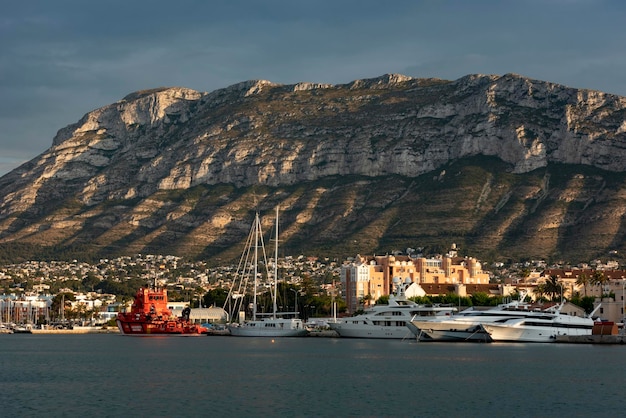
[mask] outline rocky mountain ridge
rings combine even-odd
[[[511,254],[510,242],[516,233],[531,236],[536,233],[528,223],[529,216],[545,209],[563,191],[550,188],[551,166],[581,167],[563,187],[582,179],[589,185],[589,176],[603,179],[586,199],[586,208],[572,219],[557,215],[549,231],[561,235],[565,220],[580,229],[588,225],[588,219],[605,219],[594,211],[598,196],[608,192],[606,177],[619,178],[626,169],[626,98],[595,91],[576,89],[515,75],[470,75],[454,81],[390,75],[338,85],[306,83],[282,85],[260,80],[248,81],[209,93],[183,88],[162,88],[131,93],[120,101],[88,113],[80,121],[58,131],[50,149],[0,179],[0,245],[27,244],[36,246],[87,247],[96,253],[140,252],[151,249],[183,253],[193,256],[219,254],[245,237],[246,221],[251,211],[280,205],[289,221],[293,249],[334,252],[348,238],[367,236],[367,244],[356,252],[388,251],[382,244],[430,244],[432,237],[406,228],[404,238],[392,238],[391,226],[412,223],[384,213],[442,192],[451,166],[484,171],[477,184],[476,210],[461,214],[482,219],[458,219],[458,224],[474,224],[461,229],[442,227],[430,235],[448,235],[479,253],[498,250]],[[498,226],[493,248],[481,243],[472,248],[469,236],[488,235],[480,226],[512,206],[520,178],[533,183],[532,205],[523,199],[515,217]],[[532,246],[528,256],[558,256],[570,254],[562,238],[545,246]],[[608,243],[598,237],[589,253],[596,255],[621,243],[614,235]],[[466,166],[462,161],[488,161],[489,166]],[[431,181],[429,193],[414,189]],[[616,181],[613,192],[620,196],[621,186]],[[371,230],[374,223],[394,222]],[[497,177],[507,177],[506,184],[498,184]],[[327,206],[338,206],[332,211],[319,211]]]

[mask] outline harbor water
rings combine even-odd
[[[625,407],[626,345],[542,344],[421,343],[413,340],[376,340],[329,338],[244,338],[215,336],[189,337],[130,337],[112,334],[86,335],[60,335],[14,334],[0,336],[0,415],[8,417],[121,417],[193,417],[294,416],[329,417],[352,416],[383,417],[401,416],[468,417],[606,417],[623,416]]]

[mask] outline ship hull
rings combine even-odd
[[[148,322],[126,321],[117,319],[117,325],[119,330],[122,335],[149,336],[199,336],[207,334],[205,328],[176,321]]]
[[[421,341],[430,341],[461,342],[465,341],[470,342],[491,342],[492,340],[489,334],[481,327],[479,323],[472,322],[450,321],[421,321],[413,320],[410,328]]]
[[[235,324],[231,324],[228,328],[231,336],[254,337],[300,337],[307,336],[308,332],[299,319],[269,319],[258,321],[249,321],[241,325]]]
[[[494,342],[528,342],[551,343],[556,341],[557,336],[587,336],[592,335],[593,321],[589,319],[588,321],[581,320],[577,323],[573,321],[569,321],[565,323],[560,323],[555,321],[543,323],[539,321],[523,321],[521,320],[510,323],[498,324],[483,324],[482,326],[490,335]],[[575,317],[566,317],[566,319],[575,318]]]
[[[381,339],[404,339],[413,337],[411,332],[406,325],[402,326],[389,326],[359,325],[355,325],[338,322],[336,323],[329,323],[329,327],[341,337],[346,338],[358,338]]]

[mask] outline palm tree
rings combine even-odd
[[[553,301],[560,295],[561,299],[563,295],[563,288],[562,284],[558,280],[558,276],[554,275],[551,275],[548,280],[545,281],[544,286],[544,292],[548,295],[550,295],[551,300]]]
[[[591,280],[594,285],[599,285],[601,289],[600,296],[601,299],[604,295],[604,285],[608,283],[609,279],[602,271],[598,270],[596,270],[593,275]]]
[[[578,276],[576,282],[574,283],[579,286],[583,286],[584,291],[584,295],[586,298],[587,294],[587,285],[591,283],[591,279],[587,274],[583,273]]]

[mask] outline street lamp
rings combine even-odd
[[[297,301],[298,291],[299,290],[291,288],[293,289],[289,289],[294,292],[295,296],[294,309],[295,316],[297,319],[298,315],[298,308]]]

